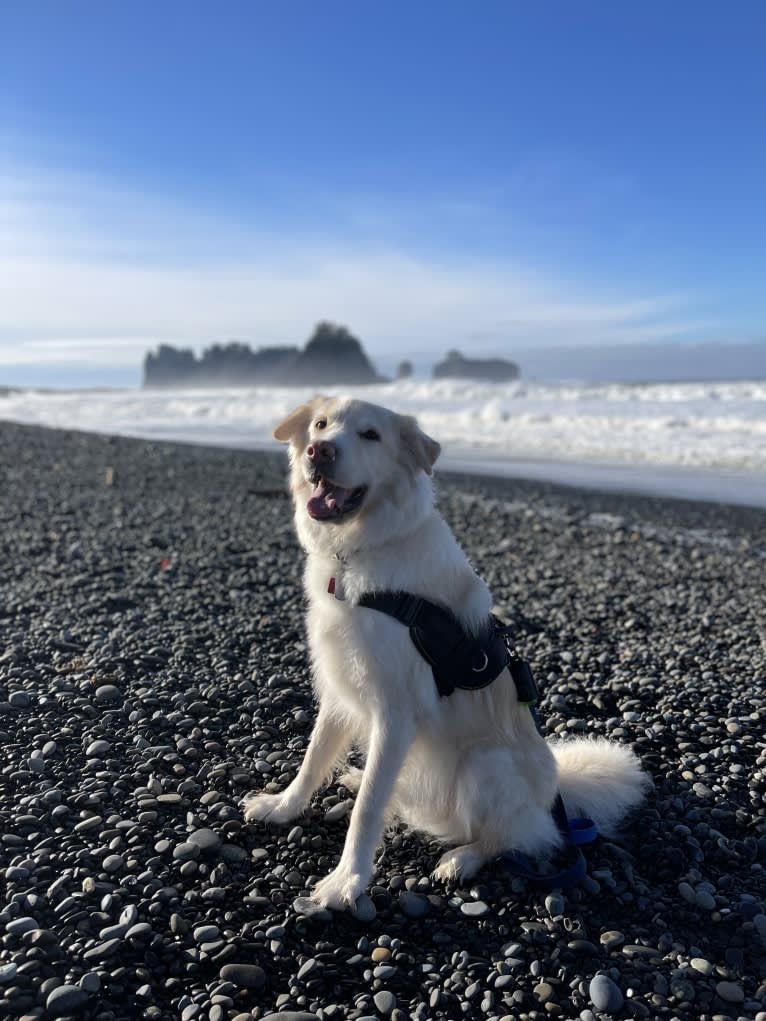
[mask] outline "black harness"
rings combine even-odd
[[[404,592],[376,592],[362,595],[356,605],[384,613],[408,627],[411,638],[419,653],[430,664],[440,697],[451,695],[455,689],[478,690],[487,686],[507,667],[515,684],[519,703],[528,707],[538,730],[543,734],[536,708],[538,690],[530,667],[512,647],[509,628],[491,614],[479,634],[469,634],[452,612],[420,597]],[[563,867],[542,873],[521,852],[508,852],[499,859],[511,873],[551,888],[572,886],[584,877],[586,866],[580,846],[593,840],[597,830],[591,819],[568,819],[561,795],[557,794],[550,811],[563,839],[565,860]],[[335,592],[334,578],[329,591]]]
[[[440,697],[451,695],[455,689],[475,690],[487,687],[507,666],[516,685],[519,702],[530,706],[537,701],[538,691],[529,665],[517,655],[511,644],[509,629],[497,617],[490,615],[479,634],[469,634],[452,612],[425,599],[405,592],[380,592],[361,595],[357,605],[383,612],[408,627],[412,641],[420,654],[430,664]]]

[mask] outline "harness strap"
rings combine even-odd
[[[485,687],[497,678],[509,662],[505,628],[496,618],[489,617],[481,633],[476,635],[468,634],[452,612],[425,599],[405,592],[369,592],[361,596],[356,605],[376,610],[394,618],[409,629],[411,638],[421,656],[430,664],[440,696],[449,696],[455,689],[476,690]]]

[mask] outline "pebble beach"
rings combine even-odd
[[[340,857],[351,803],[347,790],[334,783],[318,793],[307,815],[284,829],[244,824],[238,803],[250,789],[281,790],[295,774],[307,744],[314,715],[303,621],[302,566],[280,454],[144,441],[0,422],[0,1017],[228,1021],[511,1019],[766,1019],[766,510],[564,488],[537,482],[437,473],[438,505],[515,629],[517,646],[536,672],[547,733],[604,735],[634,747],[655,784],[644,806],[629,820],[618,842],[599,838],[588,849],[585,882],[566,892],[538,890],[494,865],[466,886],[447,887],[429,878],[440,851],[413,831],[395,830],[380,850],[374,884],[347,915],[316,909],[307,893]]]

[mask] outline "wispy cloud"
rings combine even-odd
[[[701,325],[686,320],[686,300],[674,295],[611,295],[577,290],[515,258],[480,258],[464,255],[437,256],[424,245],[387,238],[382,222],[375,243],[355,232],[359,215],[318,228],[265,229],[253,215],[246,222],[166,196],[142,194],[95,175],[41,173],[7,166],[0,178],[0,364],[29,363],[137,364],[148,345],[164,341],[195,346],[235,337],[258,343],[294,343],[303,340],[318,317],[345,321],[364,338],[372,353],[440,352],[455,345],[490,352],[525,344],[551,345],[624,342],[685,336]]]

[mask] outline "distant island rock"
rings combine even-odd
[[[385,381],[377,372],[365,352],[360,341],[346,327],[327,322],[320,322],[303,349],[288,346],[260,348],[254,351],[246,344],[234,341],[225,345],[216,344],[205,350],[199,358],[189,349],[181,349],[161,344],[156,352],[148,352],[144,361],[143,385],[147,388],[272,385],[318,385],[375,383]]]
[[[465,358],[459,351],[451,350],[443,361],[434,366],[433,375],[434,379],[447,378],[453,378],[493,382],[507,382],[519,378],[520,372],[519,366],[512,361],[498,358],[484,359]]]

